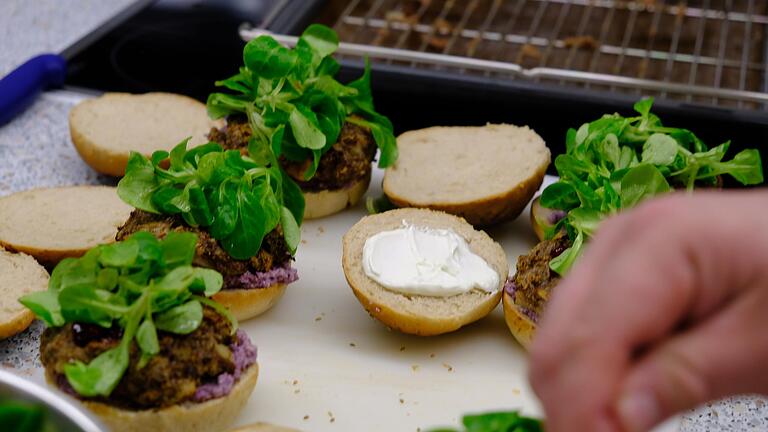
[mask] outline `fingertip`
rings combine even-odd
[[[630,391],[621,396],[617,404],[616,411],[624,430],[628,432],[645,432],[662,420],[662,411],[659,403],[655,395],[651,392],[641,390],[639,391]]]

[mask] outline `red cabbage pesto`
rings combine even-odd
[[[232,355],[235,368],[233,373],[226,372],[219,375],[215,382],[207,383],[200,386],[196,389],[193,400],[197,402],[202,402],[228,395],[232,390],[234,386],[240,378],[241,374],[256,362],[257,356],[257,350],[246,333],[241,329],[237,331],[236,340],[230,347],[232,351]]]

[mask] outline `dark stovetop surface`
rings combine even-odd
[[[243,43],[238,34],[238,27],[244,23],[259,25],[280,0],[158,0],[109,32],[70,60],[66,85],[101,91],[120,91],[138,93],[153,91],[165,91],[185,94],[203,100],[214,90],[214,81],[228,77],[236,72],[237,65],[241,64]]]

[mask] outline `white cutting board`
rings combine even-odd
[[[237,425],[263,421],[308,431],[416,431],[442,425],[457,425],[462,414],[495,410],[518,409],[529,415],[542,416],[542,411],[526,380],[527,356],[506,327],[501,305],[483,320],[452,333],[435,337],[408,336],[388,329],[365,312],[346,283],[341,266],[341,239],[344,233],[367,212],[362,204],[334,216],[303,223],[302,240],[295,264],[299,272],[299,281],[289,286],[283,299],[266,314],[241,324],[259,348],[260,381],[238,420]],[[519,254],[527,253],[537,240],[531,230],[527,208],[516,221],[495,227],[487,233],[505,248],[512,272]],[[382,170],[375,169],[368,195],[378,197],[381,193]],[[555,179],[548,176],[547,184]]]

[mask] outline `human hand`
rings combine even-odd
[[[604,222],[581,259],[553,293],[531,349],[531,381],[546,410],[548,432],[585,431],[596,432],[645,431],[672,414],[693,407],[705,401],[737,393],[768,392],[768,270],[768,193],[764,191],[740,192],[698,192],[692,195],[675,194],[648,202]]]

